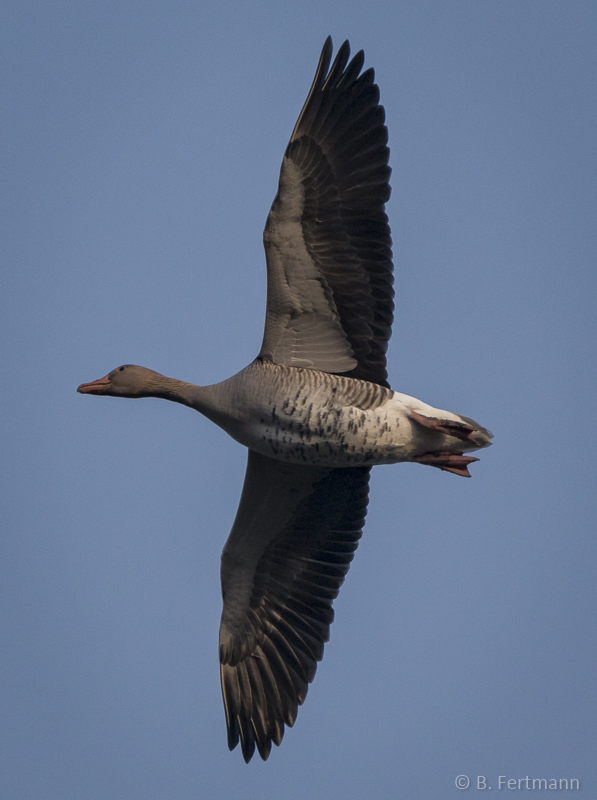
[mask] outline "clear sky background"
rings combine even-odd
[[[454,778],[483,775],[496,791],[499,778],[578,778],[584,797],[597,797],[597,752],[595,308],[597,297],[597,4],[580,0],[248,2],[86,2],[5,0],[0,15],[4,158],[2,191],[2,450],[0,795],[8,800],[185,800],[198,797],[336,800],[461,797]],[[245,367],[261,347],[266,275],[260,234],[276,188],[281,158],[328,34],[366,50],[366,65],[375,67],[390,134],[393,195],[388,206],[395,248],[397,314],[388,362],[393,388],[474,418],[494,431],[495,440],[467,481],[425,466],[401,465],[374,469],[369,516],[361,546],[337,602],[331,640],[297,721],[266,764],[228,753],[218,676],[219,556],[235,513],[246,463],[243,449],[201,416],[173,403],[82,397],[74,389],[123,363],[137,363],[197,384],[217,382]]]

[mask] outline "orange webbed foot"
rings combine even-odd
[[[463,477],[471,477],[468,469],[468,465],[479,460],[477,457],[465,456],[461,453],[445,452],[436,452],[434,453],[427,453],[420,456],[415,456],[410,460],[414,462],[436,467]]]

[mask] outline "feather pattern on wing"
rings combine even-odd
[[[331,469],[286,464],[249,451],[247,472],[237,516],[222,556],[222,583],[224,599],[220,637],[221,678],[230,750],[240,741],[244,758],[248,763],[256,747],[263,760],[269,756],[272,742],[279,746],[286,726],[292,726],[323,653],[333,615],[332,604],[346,575],[364,525],[368,495],[369,468]]]
[[[365,59],[362,50],[349,62],[350,49],[347,41],[340,48],[330,69],[332,42],[327,37],[312,86],[285,153],[281,170],[279,187],[263,233],[268,267],[268,294],[265,333],[260,356],[277,364],[305,367],[388,385],[385,356],[393,319],[392,260],[390,232],[384,206],[390,195],[387,137],[384,112],[372,68],[360,73]]]

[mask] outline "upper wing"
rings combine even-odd
[[[384,204],[390,197],[387,134],[373,68],[359,74],[365,58],[362,50],[348,63],[350,49],[347,41],[340,48],[330,70],[332,43],[330,36],[325,42],[312,86],[285,153],[281,169],[278,192],[269,214],[264,233],[268,275],[268,284],[265,332],[260,356],[278,364],[311,368],[388,385],[385,356],[393,318],[391,239]]]
[[[221,578],[224,603],[220,631],[221,682],[226,715],[229,749],[233,749],[240,739],[244,760],[249,762],[256,747],[264,761],[269,755],[272,743],[280,745],[285,725],[292,726],[323,653],[333,615],[332,605],[347,572],[362,531],[367,504],[369,468],[333,469],[286,464],[249,451],[247,470],[238,512],[222,554]]]

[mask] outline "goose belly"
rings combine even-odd
[[[412,425],[408,419],[401,404],[390,401],[380,408],[364,410],[354,406],[336,407],[332,402],[318,407],[311,396],[306,403],[294,405],[287,401],[262,410],[258,420],[254,420],[245,434],[243,444],[267,456],[290,462],[322,466],[344,467],[394,463],[406,460],[415,453]]]

